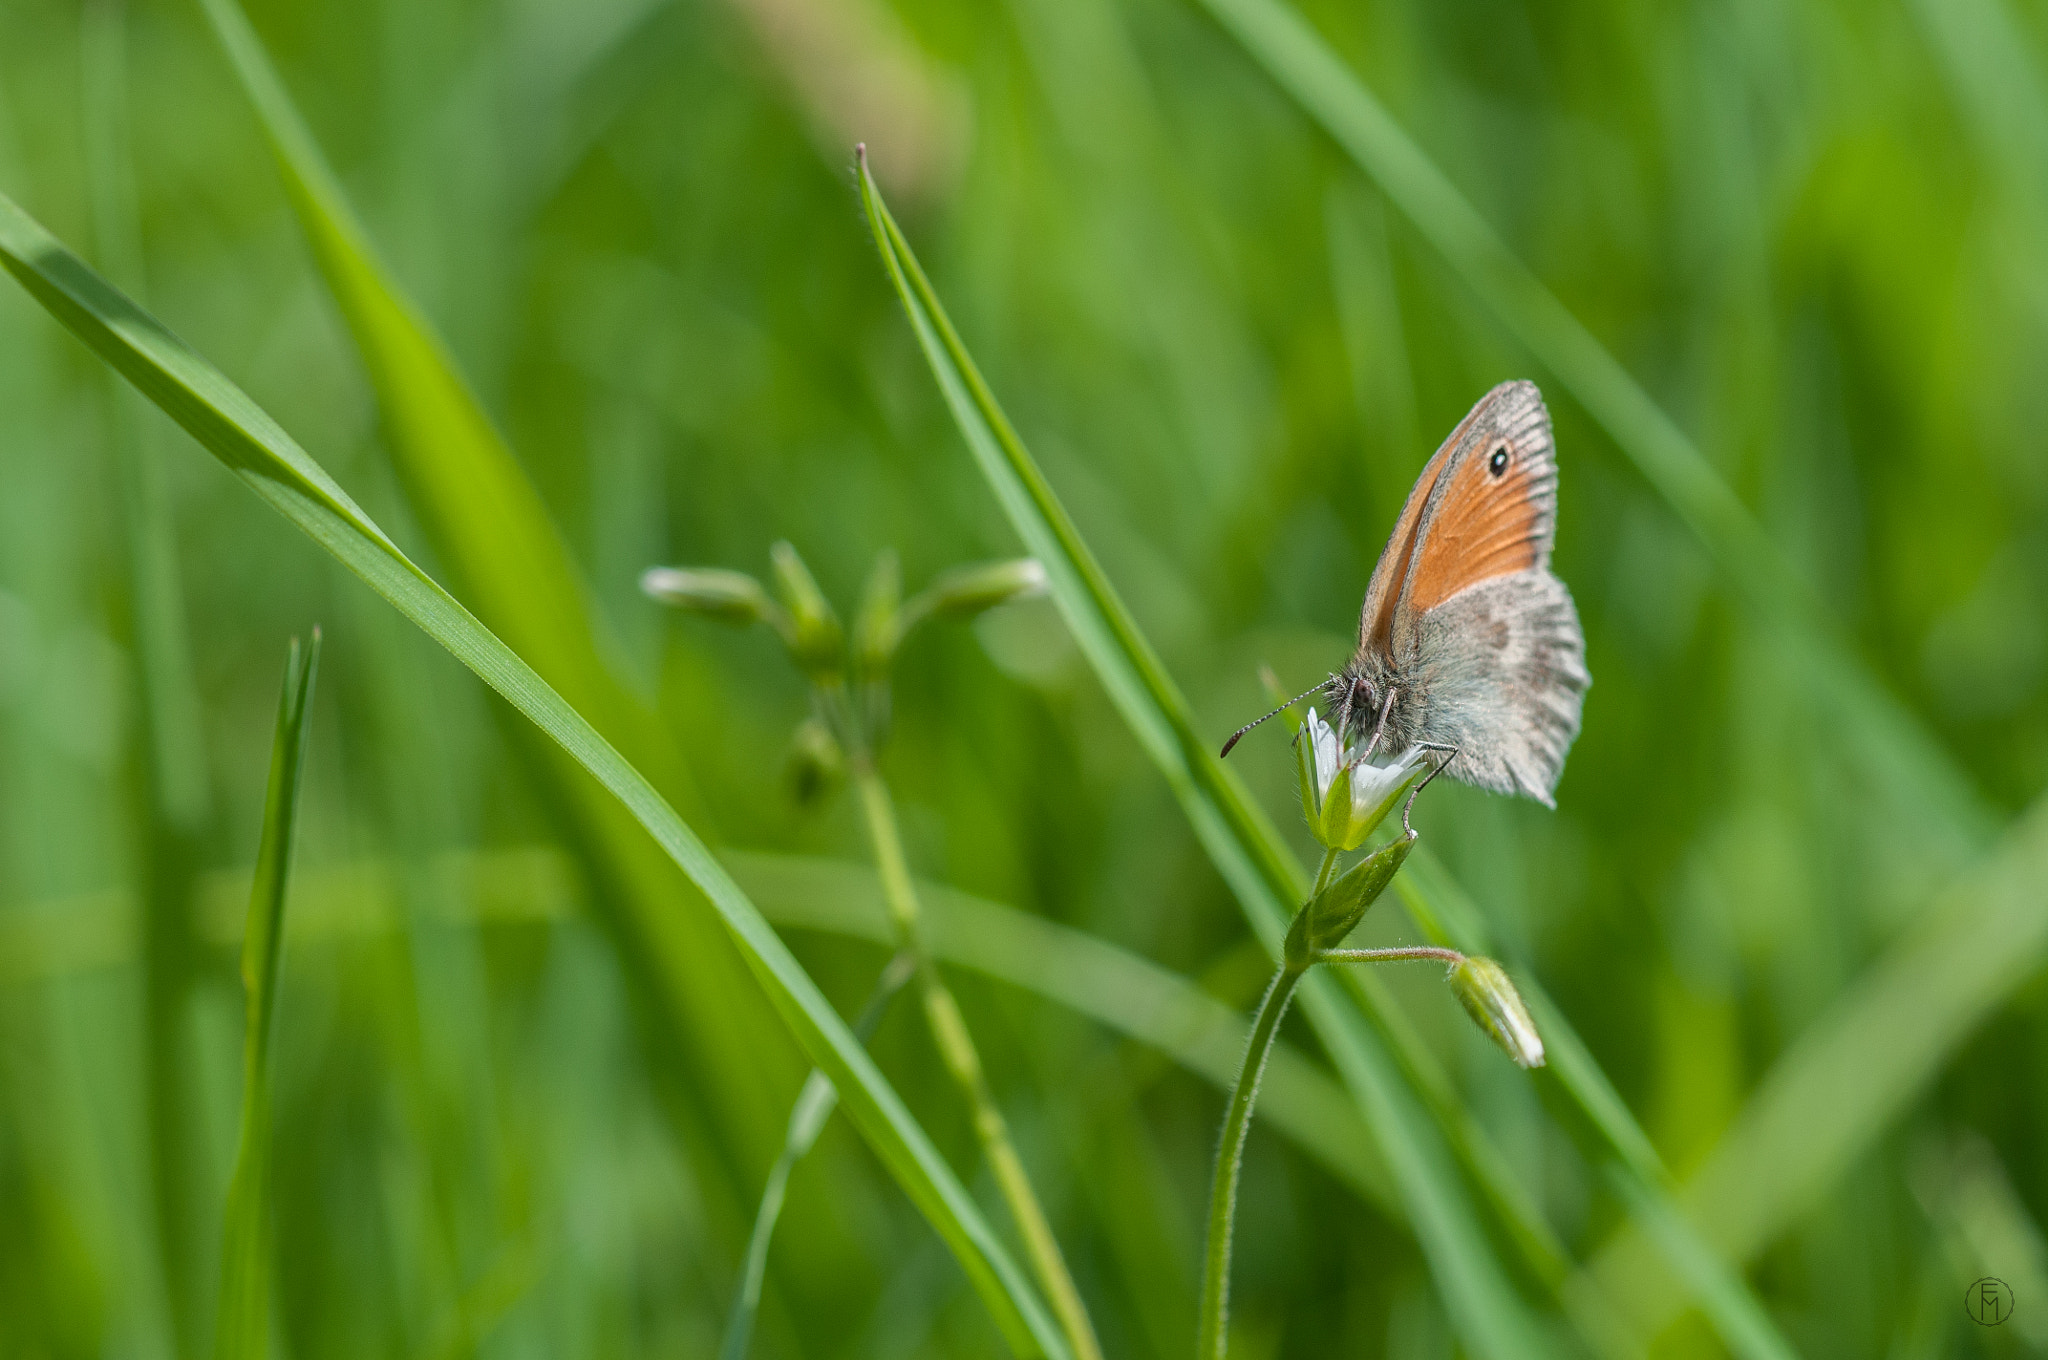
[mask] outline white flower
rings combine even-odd
[[[1421,746],[1412,746],[1384,765],[1365,760],[1363,744],[1340,745],[1338,735],[1311,707],[1297,743],[1300,782],[1305,816],[1318,841],[1328,848],[1351,851],[1362,844],[1403,794],[1430,769]]]

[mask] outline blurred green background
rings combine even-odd
[[[2048,126],[2048,11],[2035,0],[1693,5],[1308,4],[1301,10],[1517,254],[1660,404],[1747,506],[1819,607],[1782,609],[1695,535],[1521,331],[1206,12],[1182,0],[266,1],[249,15],[380,253],[438,330],[532,481],[589,588],[600,642],[685,817],[741,860],[772,919],[866,849],[847,801],[798,807],[784,759],[807,696],[771,636],[665,615],[636,585],[657,561],[765,571],[770,541],[792,539],[845,611],[877,551],[893,547],[913,588],[947,565],[1021,550],[940,401],[861,219],[849,151],[861,139],[964,337],[1127,601],[1216,737],[1265,708],[1261,662],[1296,689],[1340,664],[1366,578],[1404,492],[1435,443],[1492,383],[1532,376],[1550,398],[1563,474],[1557,568],[1580,604],[1595,682],[1554,812],[1437,784],[1416,820],[1505,950],[1558,1001],[1659,1151],[1695,1224],[1799,1355],[2048,1355],[2048,833]],[[712,1355],[802,1056],[710,933],[702,967],[734,984],[675,1017],[652,995],[615,872],[501,703],[225,474],[10,285],[0,288],[0,1356],[191,1356],[207,1351],[240,1079],[237,955],[285,639],[318,621],[327,633],[277,1033],[277,1344],[286,1356]],[[416,556],[471,601],[482,590],[392,463],[387,421],[231,69],[193,0],[7,0],[0,12],[0,187],[251,392]],[[900,662],[888,774],[919,875],[1111,942],[1245,1011],[1270,968],[1171,795],[1044,600],[920,634]],[[1019,1143],[1112,1356],[1188,1352],[1219,1088],[1055,999],[1057,958],[1025,953],[1004,980],[951,971]],[[1386,976],[1406,1020],[1576,1265],[1564,1289],[1509,1270],[1563,1353],[1596,1353],[1558,1298],[1593,1290],[1625,1321],[1606,1352],[1707,1357],[1724,1348],[1551,1078],[1509,1066],[1423,970]],[[1395,1196],[1368,1196],[1272,1122],[1254,1125],[1238,1234],[1233,1353],[1248,1357],[1470,1353]],[[842,1120],[794,1175],[754,1347],[761,1356],[983,1356],[1002,1342],[931,1229]],[[908,1005],[872,1041],[882,1069],[999,1222],[965,1113]],[[786,936],[844,1014],[860,1005],[885,951],[814,922]],[[1232,763],[1297,840],[1279,731],[1250,738]],[[1963,1290],[1994,1274],[2018,1299],[2009,1326],[1973,1325]],[[1360,932],[1370,944],[1418,938],[1391,898]]]

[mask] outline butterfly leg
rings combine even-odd
[[[1426,742],[1418,744],[1420,749],[1445,753],[1444,759],[1434,764],[1429,774],[1410,793],[1403,807],[1403,828],[1405,833],[1413,833],[1409,821],[1410,811],[1417,796],[1455,759],[1461,747]]]
[[[1392,704],[1398,691],[1390,686],[1381,707],[1372,737],[1364,751],[1358,759],[1360,763],[1370,760],[1383,737]]]

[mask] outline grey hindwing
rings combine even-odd
[[[1584,692],[1590,684],[1581,629],[1570,594],[1559,579],[1541,566],[1478,583],[1423,614],[1406,665],[1400,666],[1401,706],[1408,709],[1408,738],[1459,748],[1446,773],[1463,782],[1498,792],[1525,795],[1549,805],[1569,749],[1579,729]]]

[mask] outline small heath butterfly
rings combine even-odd
[[[1549,805],[1580,720],[1584,692],[1589,686],[1582,632],[1569,591],[1548,568],[1555,532],[1557,469],[1550,420],[1535,384],[1519,380],[1495,387],[1478,402],[1420,472],[1370,580],[1363,603],[1357,647],[1345,669],[1307,694],[1323,693],[1342,733],[1373,733],[1365,752],[1399,753],[1416,747],[1437,753],[1437,767],[1457,780],[1489,790],[1527,796]],[[1231,737],[1227,752],[1253,723]]]

